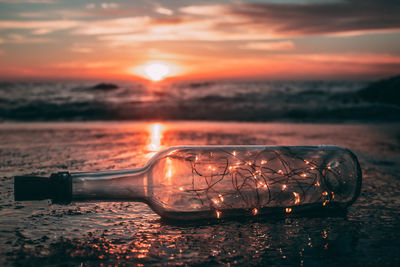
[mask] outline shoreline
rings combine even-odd
[[[113,126],[122,127],[128,125],[133,125],[152,124],[156,123],[180,126],[187,124],[218,126],[222,124],[227,126],[254,125],[305,125],[303,126],[310,125],[310,126],[317,125],[326,125],[355,126],[360,125],[385,126],[400,125],[400,121],[340,121],[342,122],[334,121],[312,121],[314,122],[306,121],[233,121],[235,120],[228,121],[206,120],[92,120],[88,121],[0,121],[0,129],[21,128],[27,128],[31,127],[46,128],[50,126],[57,128],[62,128],[70,126],[73,127],[79,126],[83,128],[97,126],[101,128],[108,126]]]

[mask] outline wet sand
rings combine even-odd
[[[108,264],[131,265],[144,265],[211,264],[291,266],[295,265],[330,266],[347,265],[362,266],[391,266],[400,264],[400,131],[400,124],[306,124],[284,123],[174,122],[158,124],[142,122],[81,122],[77,123],[2,123],[0,129],[0,265],[56,265],[63,264],[67,266]],[[216,223],[202,223],[194,225],[172,225],[162,220],[143,203],[77,203],[66,206],[50,205],[50,201],[28,202],[13,202],[13,176],[24,174],[48,175],[60,171],[89,171],[136,168],[143,165],[154,152],[166,146],[189,145],[218,144],[222,145],[239,144],[286,145],[338,145],[350,148],[359,158],[364,177],[361,196],[349,209],[346,216],[333,216],[289,218],[255,218],[243,220],[227,220]]]

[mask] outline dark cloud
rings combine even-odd
[[[266,27],[279,33],[300,34],[312,34],[339,33],[357,31],[400,29],[400,1],[396,0],[350,0],[344,1],[321,3],[297,4],[246,3],[240,3],[227,6],[226,14],[229,15],[239,16],[243,19],[252,27]],[[227,26],[225,25],[218,25],[221,27]]]

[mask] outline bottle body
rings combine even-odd
[[[141,201],[146,203],[163,218],[185,220],[232,217],[232,216],[255,215],[282,212],[287,213],[309,211],[316,209],[345,208],[353,203],[359,195],[361,186],[361,171],[356,156],[347,149],[334,146],[184,146],[169,148],[156,154],[145,167],[134,170],[91,173],[70,173],[72,186],[71,201],[94,200],[112,200]]]

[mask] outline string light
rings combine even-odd
[[[220,219],[222,214],[222,212],[217,210],[216,211],[216,215],[218,219]]]
[[[181,156],[184,162],[192,161],[192,186],[179,187],[179,191],[184,191],[188,194],[192,194],[192,198],[196,199],[202,204],[197,207],[208,206],[215,210],[217,218],[220,218],[224,209],[230,209],[236,206],[250,209],[252,214],[257,215],[261,210],[253,207],[265,207],[277,205],[299,205],[308,200],[307,193],[318,194],[324,197],[319,202],[324,206],[335,197],[331,189],[329,194],[324,183],[320,183],[325,177],[324,170],[329,169],[328,165],[321,167],[317,165],[316,160],[312,162],[313,166],[308,166],[311,162],[300,158],[296,155],[281,154],[276,152],[268,154],[268,159],[257,160],[258,155],[262,155],[263,151],[252,155],[248,150],[245,154],[246,160],[240,158],[241,152],[224,150],[222,154],[217,151],[209,152],[189,158]],[[168,154],[167,159],[170,164],[173,159],[179,159],[180,155]],[[292,208],[285,208],[286,213],[292,212]],[[320,172],[309,172],[317,168]],[[331,170],[332,175],[340,175]],[[173,173],[167,171],[167,177]],[[295,161],[300,159],[302,164]],[[294,197],[287,197],[289,193]],[[254,159],[249,159],[253,155]],[[299,179],[300,177],[309,179]],[[329,199],[325,198],[329,195]]]
[[[252,213],[253,215],[257,215],[258,214],[258,210],[259,209],[256,208],[252,209]]]
[[[295,199],[294,204],[299,204],[300,202],[300,195],[298,193],[294,192],[293,193]]]

